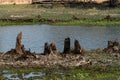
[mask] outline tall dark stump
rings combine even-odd
[[[78,40],[75,40],[74,45],[74,53],[77,54],[82,54],[82,50]]]
[[[70,53],[70,38],[65,38],[64,43],[64,49],[63,53]]]

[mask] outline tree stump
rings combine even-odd
[[[24,47],[21,43],[22,37],[22,32],[18,33],[16,40],[16,48],[15,46],[16,53],[17,53],[21,55],[23,54],[25,50],[24,50],[23,46]]]
[[[64,43],[64,49],[63,53],[70,53],[71,49],[70,51],[70,38],[65,38]]]
[[[50,53],[49,44],[46,42],[44,45],[44,55],[49,54]]]
[[[49,54],[55,54],[57,51],[56,46],[54,42],[53,41],[50,45],[46,42],[44,46],[44,55]]]
[[[116,41],[108,41],[108,45],[107,48],[104,49],[105,52],[110,53],[120,53],[120,46],[118,40],[114,40]]]
[[[116,39],[113,44],[115,46],[120,46],[118,40]]]
[[[57,51],[56,46],[54,42],[52,42],[49,47],[50,47],[50,53],[51,53],[55,54]]]
[[[113,46],[113,41],[108,41],[108,45],[107,48],[112,48]]]
[[[82,54],[82,50],[78,40],[75,40],[74,45],[74,53],[77,54]]]
[[[118,40],[115,40],[113,43],[113,52],[118,53],[120,49],[120,46]]]
[[[11,49],[11,50],[6,52],[5,55],[7,55],[11,56],[11,54],[14,59],[15,60],[22,60],[31,59],[35,59],[36,57],[36,55],[27,50],[26,51],[23,44],[21,44],[22,36],[22,32],[21,32],[17,35],[16,40],[16,45],[15,49]],[[15,57],[13,57],[13,56],[14,56]]]

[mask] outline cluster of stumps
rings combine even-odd
[[[21,59],[23,60],[24,58],[24,60],[28,58],[36,58],[35,54],[36,56],[36,54],[31,52],[30,50],[25,50],[24,46],[25,45],[21,44],[22,36],[22,32],[18,33],[18,34],[16,38],[16,45],[15,49],[11,49],[11,50],[6,52],[4,55],[8,55],[7,54],[11,55],[15,55],[20,56],[14,59],[18,60],[22,60]],[[74,45],[75,46],[73,50],[71,50],[70,43],[70,38],[66,38],[64,41],[64,49],[62,53],[65,54],[71,54],[69,53],[77,54],[81,54],[79,55],[83,56],[82,49],[80,45],[78,40],[75,40]],[[46,42],[44,45],[44,52],[40,55],[46,55],[53,54],[53,55],[58,53],[57,50],[55,43],[53,42],[49,44]]]
[[[15,60],[22,60],[20,59],[25,60],[29,58],[34,58],[35,59],[36,58],[36,54],[31,52],[30,50],[25,50],[24,46],[22,43],[21,45],[22,33],[21,31],[17,36],[16,41],[16,45],[15,49],[11,49],[11,50],[6,52],[4,55],[8,54],[11,55],[16,55],[19,57],[15,57]],[[70,38],[65,38],[64,43],[64,49],[62,53],[61,54],[61,55],[66,54],[71,54],[69,53],[74,54],[79,54],[81,56],[85,56],[83,54],[83,50],[80,45],[78,40],[75,40],[74,43],[74,49],[71,49],[70,44]],[[116,53],[116,54],[120,53],[120,45],[118,41],[119,40],[114,40],[116,41],[108,41],[108,47],[102,50],[105,52],[110,53]],[[58,53],[57,50],[55,43],[53,42],[49,44],[46,42],[44,45],[44,52],[41,54],[39,55],[47,55],[51,54],[54,55]]]
[[[71,50],[70,43],[70,38],[65,38],[64,43],[64,48],[63,53],[66,54],[73,53],[74,54],[78,54],[82,55],[82,49],[80,45],[78,40],[75,40],[74,44],[74,48],[75,49]],[[56,54],[57,52],[56,46],[54,42],[50,43],[52,44],[45,43],[44,48],[44,52],[45,56],[47,54]]]
[[[117,39],[113,41],[108,41],[108,45],[106,49],[105,47],[103,51],[105,51],[107,53],[111,53],[120,54],[120,45]]]

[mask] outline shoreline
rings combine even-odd
[[[89,50],[89,51],[82,48],[81,47],[78,40],[75,40],[74,43],[74,47],[75,48],[71,49],[70,44],[70,38],[65,38],[64,43],[64,48],[63,52],[58,52],[56,46],[56,44],[54,42],[50,43],[50,44],[46,42],[44,45],[44,52],[40,54],[36,54],[35,52],[31,52],[30,50],[25,50],[24,46],[25,45],[21,44],[22,34],[22,32],[19,32],[16,38],[16,45],[14,49],[12,49],[9,51],[0,54],[0,67],[1,69],[7,67],[19,68],[24,67],[22,68],[26,67],[31,68],[31,67],[35,68],[38,67],[53,68],[58,67],[66,69],[67,68],[76,68],[83,67],[87,69],[91,68],[102,69],[118,67],[119,69],[120,65],[120,46],[118,40],[110,41],[108,41],[108,43],[107,47],[103,49],[99,49]],[[103,68],[100,68],[101,67]]]
[[[82,48],[81,47],[78,40],[75,40],[74,45],[74,49],[71,49],[70,44],[70,38],[65,38],[64,43],[64,51],[62,52],[57,51],[55,43],[53,42],[49,44],[50,43],[45,43],[44,48],[44,52],[40,54],[33,53],[28,50],[25,49],[23,44],[21,44],[22,34],[22,32],[21,32],[17,35],[16,40],[16,45],[14,49],[12,49],[9,51],[0,54],[0,71],[4,73],[2,74],[8,74],[12,75],[12,73],[18,73],[14,76],[20,75],[18,74],[32,73],[32,72],[37,74],[38,72],[46,74],[45,76],[40,76],[42,77],[46,77],[52,74],[53,76],[55,72],[56,73],[61,75],[59,76],[61,76],[66,75],[64,76],[65,78],[67,73],[68,75],[69,73],[74,75],[77,74],[76,79],[79,78],[80,71],[83,74],[89,74],[93,73],[97,74],[93,77],[98,78],[99,74],[101,77],[106,77],[101,75],[103,74],[107,74],[106,78],[107,77],[111,76],[111,74],[115,75],[116,77],[116,73],[118,75],[120,75],[115,72],[118,72],[119,74],[120,68],[120,46],[118,41],[108,41],[108,45],[106,48],[102,49],[86,50]],[[5,79],[4,76],[2,77],[0,77],[0,79]],[[89,75],[86,76],[90,77],[92,80],[91,75]],[[63,74],[59,74],[62,72],[63,72]],[[12,77],[12,76],[8,78],[8,79]],[[18,76],[18,78],[22,78],[20,77]],[[75,77],[72,78],[75,79]],[[30,78],[32,77],[27,77]],[[36,77],[35,75],[34,77]],[[49,80],[49,78],[47,79]]]
[[[10,19],[11,20],[7,19],[3,19],[5,20],[0,20],[0,26],[2,27],[3,26],[18,25],[27,25],[42,24],[48,24],[53,25],[66,26],[73,25],[74,26],[78,25],[87,26],[102,26],[100,27],[105,26],[120,26],[120,20],[76,20],[64,21],[60,20],[48,19],[50,20],[46,19],[41,19],[37,21],[34,21],[34,19],[12,19],[14,20]]]
[[[104,72],[119,71],[120,69],[120,54],[116,55],[114,54],[110,54],[106,53],[100,49],[95,49],[97,50],[92,50],[86,51],[84,52],[84,56],[82,56],[79,54],[75,55],[77,54],[70,53],[66,54],[62,53],[57,53],[53,55],[51,54],[47,55],[37,54],[32,53],[38,58],[34,59],[32,58],[31,60],[30,58],[23,60],[25,59],[18,60],[14,60],[15,57],[16,59],[16,54],[15,56],[10,54],[10,55],[3,56],[4,53],[1,53],[0,56],[0,70],[9,70],[13,69],[12,70],[16,69],[20,70],[19,69],[24,71],[24,70],[29,69],[31,69],[26,71],[27,72],[28,72],[32,69],[34,71],[38,70],[36,69],[42,70],[40,69],[47,70],[51,69],[60,70],[74,70],[72,69],[84,70],[100,72]],[[102,57],[104,58],[101,58]]]
[[[33,24],[43,24],[60,25],[76,25],[99,26],[120,26],[120,12],[119,8],[108,8],[103,6],[100,8],[94,7],[88,8],[84,8],[88,6],[82,5],[84,6],[80,5],[81,6],[80,8],[78,7],[77,6],[72,8],[69,6],[68,7],[62,4],[54,4],[51,8],[52,4],[32,4],[30,5],[1,5],[0,8],[1,10],[0,15],[1,13],[0,20],[0,26],[12,25],[16,25]]]

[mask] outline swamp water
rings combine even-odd
[[[44,44],[45,42],[49,42],[49,43],[53,41],[55,42],[57,47],[58,51],[63,51],[63,47],[64,41],[65,38],[70,37],[71,39],[71,45],[73,48],[74,40],[76,39],[81,42],[80,43],[81,47],[86,49],[88,50],[90,49],[103,48],[107,46],[107,41],[109,40],[113,40],[118,39],[120,42],[120,27],[111,27],[113,26],[105,27],[96,27],[78,26],[61,26],[43,25],[19,25],[15,26],[10,26],[0,27],[0,52],[5,52],[15,47],[16,37],[19,32],[22,31],[23,35],[22,43],[24,44],[26,49],[30,49],[29,48],[34,52],[34,51],[38,53],[42,53],[43,52]]]
[[[31,49],[31,51],[39,53],[41,53],[43,52],[44,44],[45,42],[49,42],[49,43],[53,41],[56,43],[58,51],[63,51],[64,38],[69,37],[71,38],[71,45],[73,48],[73,44],[75,39],[79,40],[82,47],[83,48],[87,49],[87,50],[99,48],[103,48],[107,46],[107,41],[109,40],[113,40],[118,39],[120,42],[120,27],[115,26],[103,27],[96,27],[78,26],[61,26],[43,25],[19,25],[15,26],[10,26],[0,27],[0,52],[5,52],[15,47],[15,42],[17,34],[21,31],[22,31],[23,35],[22,43],[24,44],[26,49]],[[119,70],[117,73],[105,73],[99,74],[101,73],[96,74],[95,72],[94,76],[92,72],[80,71],[73,71],[65,73],[64,72],[57,72],[48,74],[44,72],[40,71],[35,72],[33,71],[26,73],[19,73],[14,71],[8,70],[3,70],[1,71],[0,72],[0,78],[2,77],[7,79],[14,80],[22,80],[26,79],[31,80],[69,80],[90,80],[95,78],[95,80],[120,80],[120,74]]]
[[[120,73],[119,71],[113,72],[115,71],[108,73],[110,72],[100,72],[90,71],[78,69],[76,70],[71,70],[65,71],[67,70],[63,71],[64,70],[60,71],[61,70],[57,71],[49,72],[45,72],[41,70],[38,70],[38,72],[20,72],[8,70],[5,70],[1,71],[0,76],[0,80],[7,80],[5,79],[10,80],[120,80]]]

